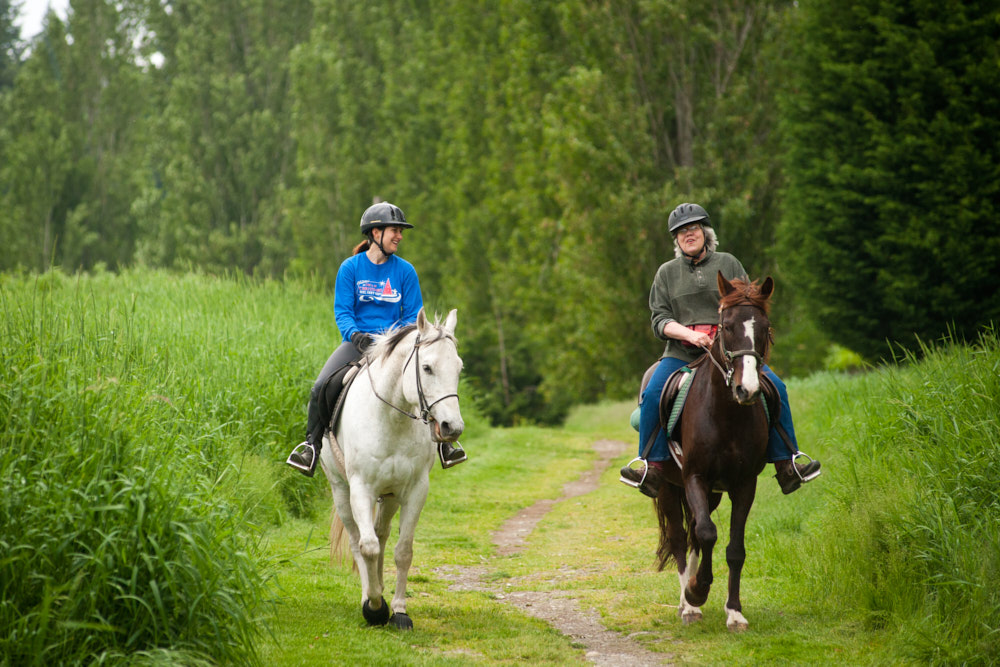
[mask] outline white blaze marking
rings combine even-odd
[[[743,365],[742,384],[745,390],[752,394],[759,390],[759,382],[756,365],[757,362],[755,357],[751,355],[744,355],[742,358]],[[743,323],[746,338],[750,341],[748,349],[755,350],[754,327],[755,319],[752,317]]]

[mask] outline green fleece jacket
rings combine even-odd
[[[656,274],[650,291],[649,302],[652,329],[657,337],[667,342],[663,355],[692,362],[703,353],[702,349],[684,346],[679,340],[666,337],[663,332],[664,325],[674,320],[685,326],[718,323],[718,306],[720,298],[717,282],[717,274],[720,270],[728,280],[748,278],[745,269],[736,257],[726,252],[710,252],[697,263],[686,257],[675,258],[661,265]]]

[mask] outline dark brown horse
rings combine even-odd
[[[677,564],[681,588],[679,614],[685,623],[699,620],[713,580],[712,555],[718,533],[710,514],[719,506],[723,493],[728,493],[731,502],[730,537],[726,552],[729,574],[728,598],[725,604],[728,628],[733,631],[745,630],[748,624],[741,611],[740,582],[745,556],[744,538],[746,521],[755,498],[757,477],[764,467],[769,425],[762,394],[762,369],[772,339],[767,310],[774,283],[769,276],[759,285],[738,280],[729,282],[719,273],[718,282],[721,297],[719,328],[710,350],[699,361],[678,426],[683,457],[681,467],[668,464],[666,472],[671,483],[663,485],[655,503],[660,526],[660,541],[657,554],[661,571],[672,558]]]

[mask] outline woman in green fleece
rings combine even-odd
[[[658,403],[664,384],[673,372],[698,358],[712,342],[718,320],[719,295],[716,276],[719,271],[725,278],[747,280],[747,273],[738,259],[730,254],[717,251],[717,237],[706,210],[697,204],[684,203],[678,206],[668,217],[668,229],[674,238],[675,258],[661,265],[656,273],[649,296],[653,333],[666,343],[665,350],[640,399],[639,447],[641,456],[647,442],[659,423]],[[763,370],[778,388],[782,407],[779,422],[788,436],[787,442],[773,425],[770,431],[766,458],[775,465],[777,479],[784,493],[790,493],[820,474],[820,462],[811,459],[805,464],[794,463],[794,458],[799,455],[793,427],[787,392],[784,383],[765,365]],[[670,458],[666,435],[661,429],[647,457],[648,468],[643,482],[643,471],[626,466],[621,471],[622,477],[637,484],[641,482],[640,491],[655,498],[664,479],[663,467]]]

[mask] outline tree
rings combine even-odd
[[[77,152],[80,140],[75,127],[66,120],[65,65],[68,59],[65,27],[54,14],[50,14],[44,31],[35,43],[31,57],[21,66],[13,89],[1,97],[3,123],[0,127],[0,187],[0,269],[19,268],[45,271],[56,258],[56,244],[64,231],[66,212],[74,203],[70,193],[74,167],[73,155]]]
[[[0,166],[0,195],[4,202],[0,233],[8,238],[1,266],[45,270],[53,262],[75,269],[105,264],[116,268],[131,263],[137,230],[131,206],[148,171],[144,167],[146,121],[151,109],[145,78],[136,62],[132,45],[140,26],[104,0],[75,0],[65,25],[53,12],[48,15],[44,32],[36,39],[6,99],[1,141],[7,161]]]
[[[14,22],[21,4],[10,0],[0,0],[0,93],[12,86],[17,67],[21,59],[19,31]]]
[[[1000,55],[1000,10],[995,2],[940,3],[919,1],[856,0],[851,2],[802,4],[796,22],[792,85],[783,100],[789,145],[786,171],[789,183],[783,237],[788,276],[798,284],[813,316],[835,341],[873,360],[890,355],[891,343],[914,347],[915,336],[929,342],[953,330],[959,337],[973,335],[983,324],[1000,319],[1000,71],[995,65]]]
[[[290,240],[281,197],[282,188],[294,183],[295,146],[289,132],[290,117],[288,53],[305,37],[312,13],[310,0],[228,0],[224,2],[204,1],[172,4],[172,13],[156,15],[156,24],[170,26],[164,30],[169,89],[155,129],[152,159],[158,178],[146,188],[141,204],[146,219],[141,256],[149,263],[180,267],[195,265],[214,270],[231,270],[280,275],[286,267]]]

